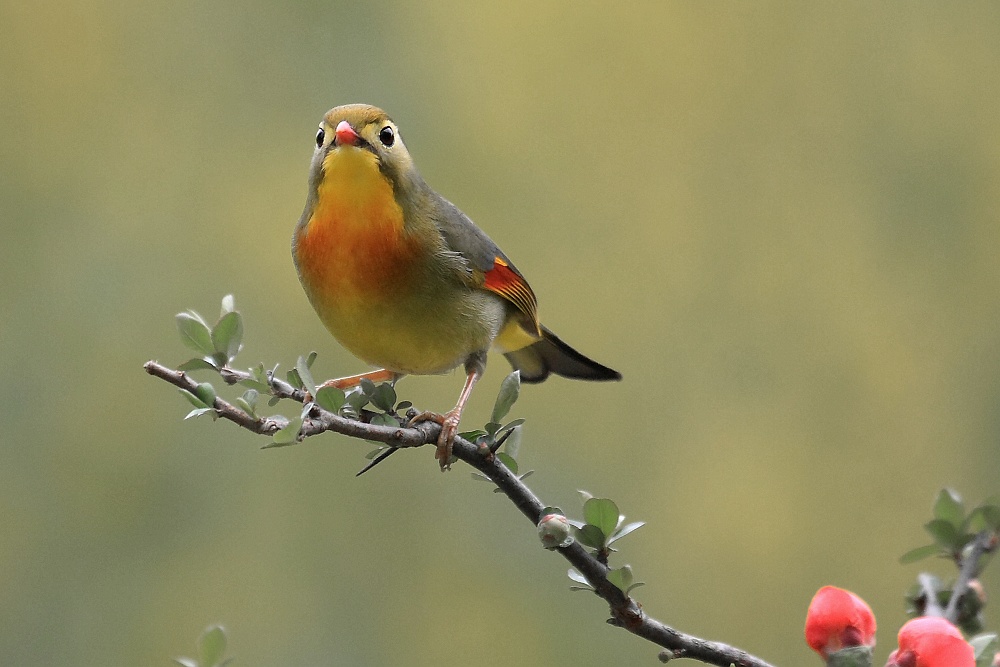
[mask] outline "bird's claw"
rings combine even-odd
[[[409,427],[424,421],[433,421],[441,425],[441,430],[437,442],[435,457],[438,461],[442,471],[451,469],[452,452],[460,417],[457,411],[453,410],[443,415],[432,412],[422,412],[410,418]]]

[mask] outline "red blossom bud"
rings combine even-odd
[[[890,655],[886,667],[975,667],[974,651],[957,628],[943,618],[926,616],[910,620],[900,630],[898,636],[899,649]]]
[[[863,600],[852,592],[831,586],[827,586],[820,589],[813,598],[808,609],[805,627],[805,637],[808,645],[825,659],[832,653],[847,647],[860,646],[874,647],[875,643],[876,622],[873,612]]]

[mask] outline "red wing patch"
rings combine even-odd
[[[537,303],[535,295],[525,279],[516,272],[500,257],[495,257],[493,268],[484,273],[485,280],[484,285],[486,289],[498,294],[516,306],[519,311],[523,313],[539,335],[541,335],[537,315]]]

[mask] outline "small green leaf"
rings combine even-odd
[[[178,370],[187,372],[197,370],[218,370],[215,364],[208,358],[193,358],[177,367]]]
[[[576,530],[576,538],[581,544],[594,549],[603,549],[605,540],[605,536],[601,530],[597,526],[587,523]]]
[[[178,389],[181,395],[185,398],[196,408],[204,408],[208,407],[202,400],[190,392],[184,389]]]
[[[309,369],[311,369],[318,355],[317,351],[311,351],[306,358],[306,364]]]
[[[390,427],[397,427],[400,425],[393,416],[385,413],[375,413],[369,422],[372,424]]]
[[[273,444],[276,446],[284,446],[294,444],[298,442],[298,435],[302,425],[303,421],[301,417],[295,417],[289,421],[288,425],[276,432],[273,437]]]
[[[214,407],[214,402],[217,396],[215,389],[210,383],[205,382],[198,384],[193,393],[203,402],[205,406]]]
[[[1000,642],[996,633],[986,633],[970,638],[969,643],[973,648],[977,667],[989,667],[993,662],[994,655],[1000,648]]]
[[[299,356],[295,365],[295,369],[302,383],[302,385],[314,398],[317,393],[317,388],[310,371],[309,365],[303,357]]]
[[[325,410],[337,414],[346,402],[346,397],[344,392],[339,388],[332,386],[325,386],[317,390],[315,396],[315,400],[318,405]]]
[[[627,588],[625,592],[627,596],[634,589],[645,585],[645,582],[634,582]]]
[[[581,573],[571,567],[567,573],[568,578],[580,585],[570,587],[571,590],[585,590],[594,591],[593,587]]]
[[[244,392],[242,396],[243,400],[247,403],[253,408],[256,408],[257,402],[260,396],[259,392],[255,389],[251,388]]]
[[[519,451],[522,435],[522,428],[519,426],[514,426],[504,442],[504,451],[515,460],[519,455]]]
[[[359,382],[359,386],[362,393],[369,398],[374,394],[375,390],[375,386],[373,382],[368,378],[361,378]]]
[[[960,547],[961,536],[955,526],[949,521],[939,519],[935,519],[924,525],[925,530],[933,537],[937,544],[950,550],[954,551]]]
[[[988,528],[995,531],[1000,529],[1000,507],[993,505],[982,505],[972,510],[966,520],[966,529],[977,533]]]
[[[253,418],[257,418],[254,408],[242,397],[237,397],[234,401],[238,407],[246,413]]]
[[[899,560],[900,564],[911,564],[932,556],[936,555],[941,552],[941,547],[937,544],[930,544],[910,550],[901,556]]]
[[[401,401],[396,405],[395,412],[404,412],[414,405],[409,401]]]
[[[354,391],[346,396],[346,405],[350,406],[358,415],[364,407],[369,404],[369,397],[361,391]]]
[[[1000,507],[993,505],[983,505],[982,510],[983,516],[988,526],[994,530],[1000,530]]]
[[[185,420],[199,417],[204,414],[211,412],[213,412],[213,408],[198,408],[190,411],[184,418]]]
[[[280,402],[280,397],[276,396],[273,396],[269,399],[268,404],[270,407],[274,407],[276,405]]]
[[[258,382],[257,380],[251,379],[240,380],[239,384],[245,387],[251,388],[256,390],[262,393],[270,394],[270,387],[265,383]]]
[[[511,421],[500,428],[499,433],[505,432],[521,426],[525,423],[525,419],[521,418]]]
[[[226,357],[227,360],[232,361],[242,347],[243,329],[242,317],[238,312],[234,311],[226,314],[217,322],[211,333],[211,337],[215,352]]]
[[[607,543],[610,545],[626,536],[635,530],[646,524],[642,521],[639,521],[628,524],[617,529],[610,537]]]
[[[585,502],[583,507],[584,519],[590,524],[594,525],[600,529],[605,536],[612,535],[617,528],[619,523],[619,511],[617,505],[610,499],[591,498]]]
[[[287,382],[297,389],[303,389],[304,385],[302,380],[298,373],[295,369],[289,369],[286,373],[286,378]]]
[[[396,392],[390,383],[382,383],[375,388],[371,395],[371,401],[373,405],[386,412],[392,411],[396,401]]]
[[[496,454],[497,459],[502,463],[516,476],[518,468],[517,463],[511,456],[503,452],[501,452]]]
[[[501,427],[500,423],[495,421],[491,421],[485,425],[485,430],[487,434],[494,437]]]
[[[257,390],[251,388],[244,392],[242,396],[236,399],[236,403],[253,418],[257,419],[256,406],[260,395]]]
[[[251,378],[245,380],[241,380],[240,384],[244,386],[250,387],[264,393],[270,393],[270,388],[268,381],[267,371],[264,369],[263,364],[258,364],[257,367],[248,369]]]
[[[964,508],[960,497],[953,490],[945,488],[940,491],[933,508],[933,515],[935,519],[945,521],[951,524],[957,529],[961,527],[965,517]]]
[[[191,310],[176,315],[176,323],[183,342],[189,348],[203,355],[211,356],[215,351],[209,328],[200,315]]]
[[[619,568],[609,570],[607,574],[608,581],[620,589],[623,593],[627,594],[627,591],[631,586],[633,582],[633,574],[630,565],[625,565]]]
[[[199,644],[199,655],[201,663],[201,667],[216,667],[221,661],[225,652],[227,642],[224,630],[221,626],[211,626],[205,630],[200,639]]]
[[[520,376],[519,371],[512,371],[503,381],[495,403],[491,418],[491,422],[501,422],[518,398],[520,387]]]

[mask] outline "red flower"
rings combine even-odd
[[[898,641],[899,649],[890,655],[886,667],[975,667],[974,651],[957,628],[945,619],[938,617],[920,617],[909,621],[899,630]]]
[[[820,589],[813,598],[808,609],[805,627],[805,635],[808,645],[826,660],[832,652],[848,647],[865,645],[870,647],[875,645],[876,622],[872,610],[861,598],[849,591],[831,586],[827,586]]]

